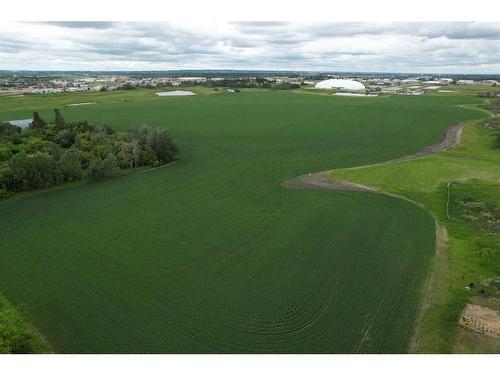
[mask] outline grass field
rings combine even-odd
[[[19,313],[4,296],[0,293],[0,354],[12,353],[13,354],[36,353],[49,353],[50,349],[39,334],[33,328]]]
[[[498,216],[498,202],[500,202],[500,151],[494,147],[495,141],[495,132],[484,127],[484,121],[472,121],[466,125],[461,144],[454,149],[435,155],[416,160],[354,169],[342,169],[331,172],[334,177],[375,187],[383,191],[398,194],[425,205],[435,216],[439,224],[446,228],[448,235],[448,245],[446,251],[436,257],[433,263],[433,275],[428,286],[427,302],[429,306],[422,318],[421,332],[412,349],[418,352],[451,352],[456,351],[483,352],[498,351],[498,345],[491,346],[492,339],[486,337],[482,338],[458,328],[458,320],[465,303],[474,295],[464,289],[471,281],[477,285],[483,280],[500,276],[500,240],[497,226],[491,221],[491,217]]]
[[[473,97],[425,97],[341,98],[295,92],[247,91],[235,95],[219,93],[189,97],[158,98],[146,91],[55,95],[0,99],[0,120],[28,118],[34,109],[48,117],[55,106],[61,108],[67,120],[87,120],[123,129],[143,123],[168,128],[181,148],[181,161],[170,166],[95,183],[17,196],[0,202],[0,290],[47,338],[55,352],[135,352],[314,352],[319,353],[362,352],[405,352],[409,347],[435,242],[435,228],[431,215],[413,204],[389,196],[352,192],[294,191],[280,188],[281,181],[308,172],[367,164],[410,154],[437,140],[442,129],[456,121],[482,117],[481,113],[455,105],[479,102]],[[63,104],[96,101],[97,105],[63,108]]]

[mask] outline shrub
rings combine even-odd
[[[87,180],[92,182],[104,177],[111,177],[115,175],[118,170],[116,157],[112,154],[108,154],[106,158],[102,159],[97,157],[91,160],[85,173],[85,177]]]
[[[74,144],[75,140],[75,135],[72,130],[65,129],[59,132],[58,132],[54,139],[56,143],[60,145],[65,148],[69,148],[70,147]]]
[[[65,181],[75,181],[81,179],[83,175],[83,173],[80,160],[80,156],[77,150],[67,150],[63,155],[60,161],[60,165],[62,173],[64,177]]]
[[[10,136],[11,135],[17,134],[21,132],[21,128],[17,126],[13,125],[9,123],[0,123],[0,135]]]
[[[171,138],[169,134],[163,129],[156,129],[151,138],[151,146],[152,150],[156,153],[157,158],[160,163],[167,163],[174,160],[177,153],[178,153],[178,149]]]
[[[22,318],[4,297],[0,294],[0,354],[6,354],[10,353],[15,354],[23,354],[48,352],[48,350],[33,330]]]
[[[107,155],[107,156],[103,161],[103,176],[106,177],[111,177],[115,176],[118,172],[117,159],[115,155],[111,153]]]
[[[55,128],[56,130],[60,130],[64,129],[65,125],[65,121],[62,115],[58,109],[56,109],[58,108],[54,109],[55,115],[55,121],[54,119]]]
[[[10,193],[4,188],[0,187],[0,199],[4,198],[10,195]]]
[[[46,122],[42,119],[38,113],[39,112],[34,112],[33,115],[33,120],[29,127],[32,129],[42,129],[46,128]]]
[[[42,153],[38,153],[30,155],[23,151],[13,156],[9,163],[9,169],[7,183],[8,190],[17,191],[22,191],[42,189],[61,183],[64,179],[63,175],[57,162],[47,154]]]
[[[12,151],[13,145],[10,143],[3,143],[5,144],[0,144],[0,162],[9,160],[12,156],[13,152]]]
[[[98,180],[101,176],[102,178],[102,169],[103,171],[102,159],[94,157],[90,161],[86,169],[85,173],[85,177],[88,181],[92,182]]]

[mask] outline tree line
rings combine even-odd
[[[33,115],[33,121],[26,130],[9,123],[0,123],[0,198],[16,192],[44,189],[67,182],[84,179],[91,181],[116,175],[120,170],[148,166],[157,166],[168,163],[176,159],[178,152],[178,148],[167,131],[163,129],[153,129],[145,124],[125,132],[117,132],[108,126],[95,126],[86,121],[66,122],[60,111],[55,108],[53,123],[48,123],[35,111]]]
[[[291,90],[301,88],[301,84],[283,81],[276,81],[276,80],[259,77],[254,79],[242,78],[226,78],[221,80],[213,81],[209,80],[204,82],[196,82],[196,83],[185,81],[180,83],[180,86],[202,86],[216,88],[220,87],[225,88],[262,88],[284,90]]]
[[[254,79],[244,78],[226,78],[215,81],[210,80],[204,81],[183,81],[178,84],[177,87],[208,87],[216,89],[223,88],[262,88],[284,90],[291,90],[300,88],[301,84],[292,82],[280,81],[258,77]],[[158,89],[163,87],[168,88],[173,87],[173,83],[164,83],[157,85],[147,85],[135,86],[130,83],[128,83],[116,89],[119,90],[132,90],[140,88],[154,88]],[[104,87],[101,91],[107,91]]]

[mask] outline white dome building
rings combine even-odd
[[[363,91],[367,88],[360,82],[352,80],[338,79],[328,79],[323,81],[319,82],[315,85],[315,88],[320,89],[333,89],[349,91]]]

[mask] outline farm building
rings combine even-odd
[[[319,82],[315,85],[315,88],[322,89],[333,89],[349,91],[365,91],[365,86],[360,82],[352,80],[338,79],[328,79],[323,81]]]
[[[400,87],[386,87],[388,88],[384,88],[379,92],[383,93],[388,94],[397,94],[402,91],[402,88]]]
[[[463,80],[459,80],[458,79],[457,84],[462,85],[473,85],[475,83],[474,80],[469,80],[465,79]]]

